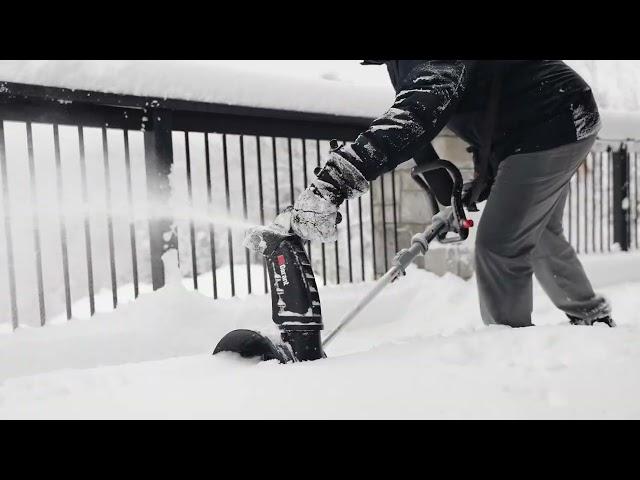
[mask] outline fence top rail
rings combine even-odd
[[[225,133],[283,136],[305,136],[321,138],[339,137],[343,140],[353,138],[372,123],[373,118],[291,110],[256,107],[168,98],[163,98],[11,82],[0,80],[0,105],[5,106],[5,112],[11,111],[10,118],[18,120],[39,119],[59,123],[80,124],[88,126],[110,126],[133,129],[145,129],[145,113],[151,109],[168,110],[174,114],[174,126],[175,130],[218,131]],[[614,128],[600,134],[596,151],[604,151],[609,147],[616,148],[625,142],[632,151],[638,151],[640,139],[617,136],[618,129]],[[602,112],[606,125],[610,116],[613,123],[620,123],[621,119],[629,121],[634,124],[638,122],[629,114],[618,114],[614,112]],[[455,136],[446,128],[439,136],[444,137]]]
[[[250,117],[257,119],[270,119],[300,121],[322,124],[328,124],[360,128],[368,126],[373,120],[372,118],[300,111],[264,108],[166,98],[149,97],[56,87],[0,81],[0,103],[10,103],[24,101],[35,101],[61,105],[77,103],[99,106],[146,110],[155,108],[187,113],[219,114],[227,116]]]

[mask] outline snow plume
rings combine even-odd
[[[164,276],[166,285],[181,285],[182,277],[179,266],[177,250],[175,249],[170,249],[162,256],[162,260],[164,268]]]

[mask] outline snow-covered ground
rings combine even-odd
[[[619,329],[570,327],[539,290],[536,294],[535,328],[522,330],[482,326],[477,310],[475,285],[452,276],[441,278],[419,270],[388,290],[330,347],[326,361],[286,366],[242,360],[229,355],[212,358],[209,353],[223,334],[238,326],[273,331],[268,295],[244,296],[243,268],[235,269],[239,297],[212,302],[211,273],[200,274],[200,294],[188,290],[189,278],[153,294],[147,285],[141,285],[142,298],[133,303],[128,223],[130,215],[125,192],[123,138],[120,131],[108,131],[112,169],[113,208],[120,307],[111,313],[110,277],[107,252],[101,131],[84,128],[89,179],[88,202],[81,203],[76,128],[60,126],[65,195],[62,203],[69,237],[72,300],[76,317],[88,316],[83,215],[90,213],[94,259],[93,270],[98,316],[65,322],[62,289],[56,201],[51,125],[33,125],[38,198],[42,235],[47,319],[47,327],[28,328],[38,322],[32,238],[32,216],[25,125],[5,121],[21,329],[10,333],[6,264],[0,262],[0,358],[0,418],[129,418],[456,418],[461,417],[640,418],[640,297],[640,255],[621,254],[584,257],[594,282],[612,301]],[[228,65],[207,61],[26,61],[0,60],[0,80],[143,95],[349,115],[376,116],[388,108],[394,96],[383,67],[363,67],[327,61],[323,65],[268,62],[250,64],[259,74],[247,70],[247,65]],[[638,88],[640,61],[569,61],[593,86],[604,116],[602,138],[638,138],[640,122]],[[146,196],[141,133],[131,132],[134,197],[140,279],[147,282]],[[371,287],[371,283],[321,289],[326,326],[333,327],[343,312]],[[203,148],[192,148],[194,182],[194,210],[220,219],[223,211],[211,211],[204,195]],[[237,138],[229,138],[232,214],[241,219]],[[185,205],[182,171],[184,146],[174,138],[176,155],[174,195]],[[230,297],[230,270],[226,264],[218,266],[218,295]],[[302,188],[300,143],[292,143],[297,189]],[[224,205],[221,175],[213,175],[214,205]],[[249,221],[257,222],[257,194],[249,189]],[[216,229],[218,248],[225,252],[226,222]],[[263,291],[260,265],[252,273],[253,291]],[[270,186],[265,189],[266,212],[273,211],[274,195]],[[255,147],[247,141],[247,161],[253,166]],[[281,188],[281,206],[296,197]],[[204,143],[202,134],[191,134],[192,147]],[[278,144],[278,158],[286,158],[286,144]],[[271,174],[264,171],[265,185],[273,185]],[[206,241],[197,248],[209,259]],[[220,147],[217,137],[211,136],[211,148]],[[264,166],[272,160],[264,148]],[[242,262],[244,250],[234,249]],[[206,262],[198,271],[208,272]]]
[[[42,328],[20,328],[14,333],[0,334],[0,418],[640,418],[640,273],[640,254],[585,255],[584,261],[596,287],[611,299],[619,328],[570,326],[536,286],[535,328],[483,327],[477,310],[475,284],[450,275],[441,278],[417,269],[389,288],[329,347],[327,360],[289,365],[241,359],[233,354],[209,355],[223,334],[234,328],[254,328],[273,333],[268,295],[214,301],[199,293],[188,291],[178,282],[121,307],[115,312]],[[336,325],[341,314],[371,287],[371,283],[320,289],[327,328]]]

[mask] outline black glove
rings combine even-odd
[[[493,178],[488,179],[485,186],[478,197],[475,202],[471,203],[471,194],[475,184],[479,181],[479,151],[473,147],[469,147],[465,150],[473,155],[472,156],[474,165],[474,179],[471,181],[464,184],[462,191],[462,200],[463,204],[467,209],[469,211],[476,212],[478,211],[476,203],[484,201],[488,199],[493,183]]]
[[[463,204],[467,210],[473,212],[477,212],[478,210],[476,203],[485,201],[489,197],[492,185],[492,182],[488,182],[487,184],[481,192],[475,203],[471,203],[471,194],[475,184],[478,181],[475,179],[471,181],[464,184],[462,190],[462,194],[461,198]]]

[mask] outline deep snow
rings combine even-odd
[[[229,354],[211,357],[210,352],[220,337],[233,328],[257,328],[273,334],[268,295],[214,301],[198,293],[187,291],[179,282],[119,308],[116,312],[42,328],[23,328],[0,335],[0,418],[640,418],[640,296],[639,254],[619,254],[584,257],[587,269],[600,290],[612,300],[618,328],[570,326],[536,286],[535,328],[483,327],[477,314],[475,284],[450,275],[442,277],[416,269],[388,289],[329,347],[327,360],[282,366],[273,362],[259,363]],[[327,330],[336,324],[343,313],[372,286],[368,283],[320,289]]]

